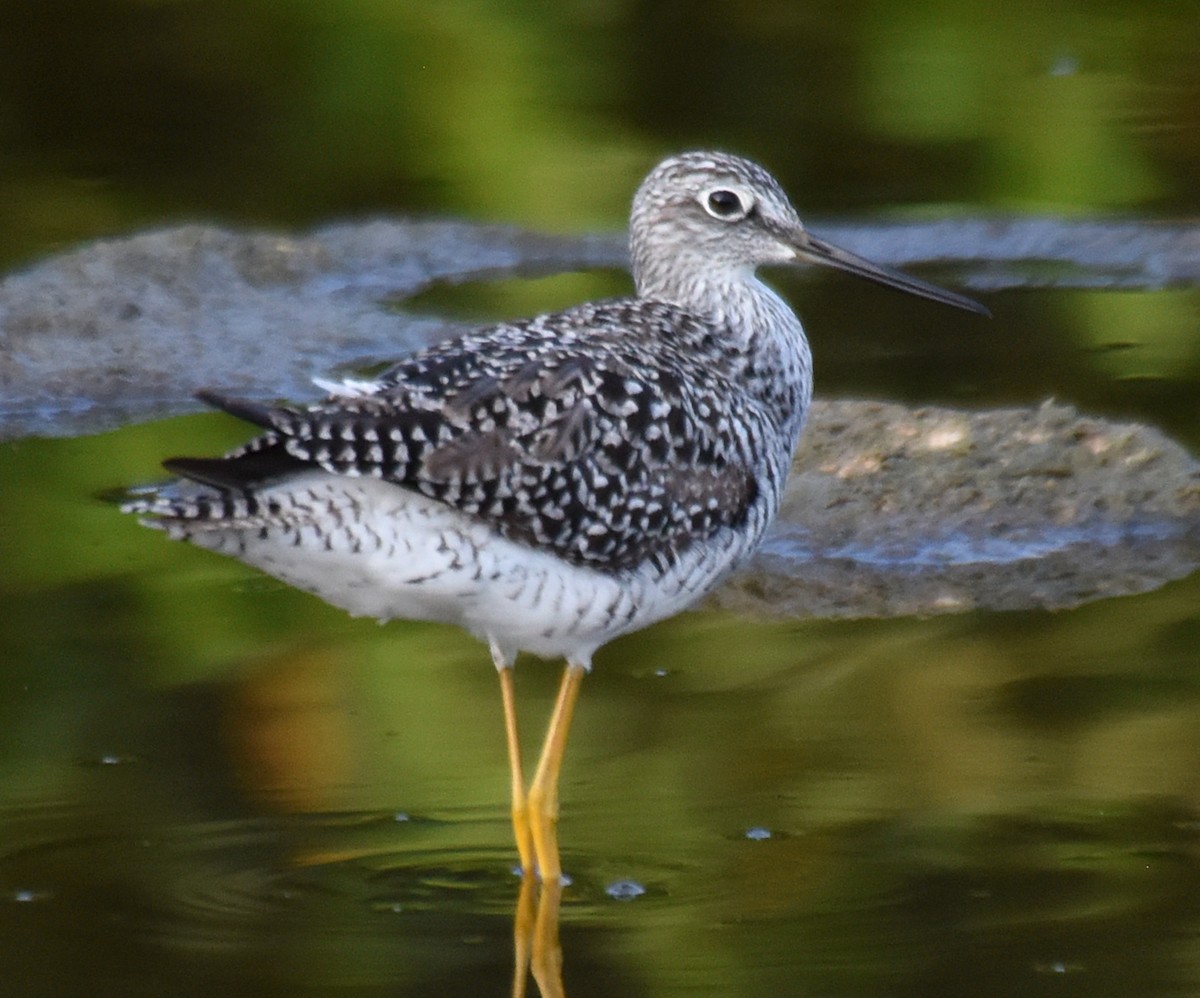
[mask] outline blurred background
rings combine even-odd
[[[692,146],[730,149],[768,165],[809,222],[1041,216],[1190,223],[1200,204],[1200,3],[1172,2],[583,2],[0,0],[0,265],[10,271],[92,239],[194,221],[281,232],[373,216],[453,217],[568,233],[623,229],[633,188],[658,157]],[[1199,988],[1200,588],[1195,579],[1064,613],[969,614],[931,620],[759,622],[710,611],[687,615],[605,649],[585,690],[563,785],[564,862],[576,881],[563,904],[568,994],[1179,995]],[[0,977],[19,995],[506,993],[514,895],[498,696],[484,649],[459,632],[430,625],[355,621],[238,566],[142,530],[94,497],[105,489],[155,479],[162,456],[236,445],[245,428],[208,413],[71,439],[7,441],[0,452]],[[1059,400],[1108,418],[1144,421],[1200,448],[1200,291],[1017,289],[984,297],[997,318],[986,326],[835,278],[776,277],[812,331],[819,394],[984,408]],[[626,277],[602,272],[431,292],[420,307],[467,319],[518,315],[628,289]],[[533,662],[518,672],[528,739],[538,738],[558,669]],[[952,267],[925,275],[955,285]]]

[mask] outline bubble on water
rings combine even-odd
[[[80,765],[88,767],[100,767],[119,766],[133,764],[139,761],[137,756],[110,752],[93,757],[80,760]]]
[[[1067,53],[1060,53],[1051,64],[1049,67],[1049,75],[1057,77],[1066,77],[1076,75],[1080,69],[1079,61],[1074,55]]]
[[[1034,963],[1034,970],[1041,974],[1062,975],[1078,973],[1084,969],[1082,964],[1058,959]]]
[[[766,827],[758,826],[754,826],[747,829],[744,834],[744,838],[754,841],[761,841],[770,839],[773,835],[772,831]]]
[[[608,885],[605,889],[605,893],[610,897],[616,900],[630,900],[646,894],[645,886],[634,880],[625,879],[616,881]]]

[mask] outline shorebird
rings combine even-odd
[[[261,428],[259,435],[221,458],[171,458],[164,466],[182,480],[124,507],[169,536],[233,556],[356,615],[454,622],[486,642],[499,675],[511,783],[512,823],[523,872],[557,882],[561,874],[557,837],[559,775],[581,682],[602,644],[684,610],[754,552],[776,512],[813,391],[811,354],[801,323],[783,300],[755,277],[760,265],[823,264],[941,303],[987,315],[981,304],[826,244],[806,230],[778,182],[756,163],[731,155],[701,150],[667,158],[652,170],[635,193],[629,225],[635,295],[483,328],[423,350],[369,381],[317,382],[330,394],[314,404],[274,406],[202,391],[199,398]],[[527,787],[522,769],[512,672],[519,651],[566,659],[565,669],[536,770]]]

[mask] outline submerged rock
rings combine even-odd
[[[777,521],[755,561],[713,597],[722,607],[771,615],[834,617],[898,616],[984,609],[1060,608],[1104,597],[1148,590],[1192,572],[1200,563],[1200,463],[1156,429],[1081,416],[1071,407],[1049,403],[1035,408],[972,412],[861,401],[816,402]]]
[[[433,341],[455,328],[443,319],[407,316],[390,305],[439,282],[459,282],[499,273],[522,274],[621,264],[625,252],[611,240],[544,236],[507,227],[448,222],[381,221],[331,226],[303,236],[235,232],[208,226],[186,226],[93,243],[7,276],[0,283],[0,438],[93,432],[198,407],[190,398],[195,388],[212,385],[255,397],[313,397],[311,378],[341,365],[393,359]]]

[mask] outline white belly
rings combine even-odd
[[[170,521],[164,524],[170,535],[233,556],[356,616],[431,620],[458,624],[484,640],[495,640],[506,653],[527,651],[546,656],[565,656],[586,662],[597,647],[617,636],[678,612],[711,588],[728,560],[723,554],[735,539],[690,551],[668,575],[643,570],[616,575],[571,565],[556,556],[511,542],[486,525],[409,490],[373,479],[337,477],[317,470],[288,480],[258,493],[260,510],[277,501],[279,511],[239,521]]]

